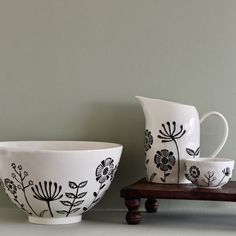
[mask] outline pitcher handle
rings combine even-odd
[[[222,140],[220,144],[213,153],[208,157],[213,158],[221,151],[221,150],[226,142],[228,135],[228,124],[226,119],[221,113],[214,111],[210,112],[209,112],[205,114],[201,117],[200,122],[201,123],[207,118],[212,115],[216,115],[220,117],[223,120],[224,124],[224,132]]]

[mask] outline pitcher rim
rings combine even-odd
[[[137,95],[134,97],[141,100],[142,99],[144,99],[153,100],[167,103],[172,104],[181,105],[181,106],[196,107],[193,105],[185,104],[173,101],[169,101],[157,98],[153,98],[147,97]]]

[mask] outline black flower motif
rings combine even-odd
[[[26,171],[24,171],[22,165],[16,165],[16,163],[12,163],[11,165],[14,171],[11,175],[15,182],[16,183],[17,181],[17,188],[22,191],[27,204],[31,210],[35,215],[38,215],[34,210],[31,205],[28,199],[26,189],[30,187],[33,183],[32,180],[28,180],[27,182],[28,172]],[[27,210],[23,209],[24,207],[22,204],[17,201],[17,202],[22,209],[26,211]],[[30,211],[29,214],[32,214]]]
[[[200,174],[200,173],[199,169],[195,166],[191,166],[189,170],[190,175],[195,179],[199,178]]]
[[[153,136],[151,134],[151,130],[150,132],[147,128],[145,131],[144,149],[145,153],[146,156],[146,152],[150,149],[152,144],[153,144]]]
[[[62,198],[63,194],[61,194],[62,186],[57,184],[56,182],[49,181],[49,183],[46,181],[45,180],[43,185],[40,181],[39,184],[32,187],[31,188],[34,194],[33,197],[41,201],[45,201],[47,204],[51,217],[53,217],[53,214],[51,209],[50,202],[57,200],[61,198]]]
[[[117,165],[114,165],[114,161],[113,159],[109,157],[104,160],[102,160],[100,164],[98,166],[95,171],[96,181],[98,181],[100,185],[98,191],[94,192],[93,193],[94,198],[91,204],[87,207],[83,207],[83,212],[87,211],[93,207],[95,203],[99,202],[102,197],[104,193],[104,192],[101,191],[108,185],[109,187],[109,183],[113,180],[115,173],[117,169]],[[106,180],[110,179],[110,181],[109,182]]]
[[[230,168],[228,167],[226,168],[221,172],[223,172],[225,176],[230,176],[231,172]]]
[[[159,168],[163,171],[167,171],[171,169],[172,169],[173,165],[174,167],[175,161],[175,155],[174,157],[173,152],[169,151],[166,149],[162,149],[161,151],[157,151],[155,157],[154,156],[154,161],[156,164],[157,168]]]
[[[172,122],[172,126],[169,121],[165,123],[167,124],[162,124],[162,130],[159,130],[159,132],[160,134],[156,137],[160,138],[162,143],[174,142],[174,143],[176,147],[177,154],[178,172],[178,182],[179,184],[180,176],[180,156],[179,149],[178,145],[177,140],[183,137],[186,132],[183,125],[180,125],[180,128],[177,132],[176,127],[176,122],[174,121]]]
[[[95,173],[96,175],[96,181],[100,182],[98,183],[103,183],[111,177],[113,172],[114,166],[113,159],[109,158],[107,158],[101,162],[97,168]]]
[[[17,192],[17,188],[15,184],[10,179],[6,178],[4,181],[6,187],[14,196]]]

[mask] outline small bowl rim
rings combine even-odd
[[[233,159],[218,157],[212,157],[214,158],[206,157],[199,157],[201,158],[187,159],[186,158],[185,162],[202,163],[211,163],[218,164],[226,162],[229,163],[227,162],[232,162],[233,164],[234,160]]]

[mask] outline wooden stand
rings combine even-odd
[[[147,199],[145,205],[146,211],[152,213],[157,212],[158,206],[158,199],[177,199],[196,200],[219,201],[225,201],[236,202],[236,181],[231,181],[225,185],[220,189],[197,188],[197,187],[191,184],[183,184],[179,185],[175,184],[159,184],[147,182],[144,178],[137,182],[121,189],[120,196],[125,199],[125,203],[128,209],[126,220],[128,224],[139,224],[141,221],[141,213],[139,212],[139,208],[142,198]]]

